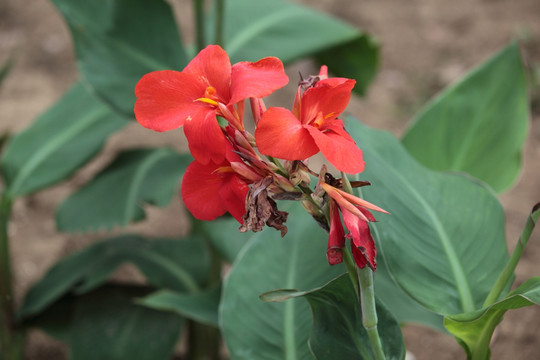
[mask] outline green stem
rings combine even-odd
[[[224,16],[225,0],[216,0],[216,15],[215,38],[215,43],[223,48],[225,46],[224,41]]]
[[[385,355],[382,346],[377,327],[378,321],[376,310],[373,276],[372,270],[367,266],[362,269],[357,269],[358,278],[360,286],[360,299],[363,325],[367,332],[370,340],[372,349],[376,360],[385,360]]]
[[[355,287],[358,291],[358,285],[360,289],[359,293],[363,325],[368,335],[374,355],[376,360],[385,360],[385,355],[382,346],[377,327],[378,321],[376,310],[375,294],[374,290],[373,271],[367,266],[362,269],[360,269],[353,264],[355,269],[357,280],[353,281],[353,285],[357,284]],[[351,194],[354,194],[352,187],[346,175],[341,171],[343,190]],[[344,257],[353,259],[347,248],[346,254],[349,255]],[[346,265],[350,275],[349,266],[346,261]]]
[[[196,42],[197,52],[201,51],[205,46],[205,42],[204,19],[204,0],[193,0],[194,12],[195,16]]]
[[[349,249],[345,247],[343,250],[343,259],[349,276],[357,294],[359,294],[360,290],[358,282],[357,272],[357,268],[351,253]]]
[[[213,326],[202,324],[192,320],[188,320],[188,359],[201,360],[216,360],[220,359],[219,353],[220,343],[220,334],[218,329]],[[206,290],[212,288],[222,280],[221,271],[222,273],[222,261],[217,251],[205,234],[201,221],[192,219],[193,233],[202,235],[210,254],[210,266],[208,280],[205,286]]]
[[[489,360],[491,355],[489,346],[495,329],[502,319],[504,311],[499,310],[499,314],[491,318],[479,331],[479,335],[474,345],[470,349],[471,353],[470,360]]]
[[[0,347],[2,354],[4,360],[11,360],[22,359],[23,341],[23,332],[16,326],[15,319],[13,301],[13,294],[12,271],[10,257],[8,231],[8,225],[11,212],[12,201],[4,195],[0,201]]]
[[[522,231],[518,242],[515,247],[511,257],[509,261],[500,275],[495,284],[492,288],[485,301],[482,307],[486,307],[495,303],[499,298],[502,292],[509,286],[516,267],[521,257],[532,232],[540,216],[540,203],[537,203],[533,208]]]

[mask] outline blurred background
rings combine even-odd
[[[530,72],[531,126],[524,153],[524,167],[519,180],[513,188],[502,195],[501,199],[507,215],[508,247],[513,248],[532,205],[540,199],[540,1],[536,0],[382,0],[378,1],[339,0],[295,0],[301,3],[332,14],[368,32],[377,38],[382,46],[380,69],[365,98],[352,100],[347,111],[371,126],[388,130],[399,136],[415,113],[429,98],[498,51],[513,39],[519,39]],[[78,77],[70,36],[66,24],[49,1],[0,0],[0,63],[14,55],[14,66],[0,88],[0,134],[18,132],[26,127],[62,95]],[[158,134],[142,128],[135,123],[110,139],[101,155],[68,181],[20,200],[15,204],[11,232],[18,299],[60,257],[89,243],[101,234],[89,236],[60,234],[55,230],[54,213],[59,203],[77,187],[83,184],[112,159],[115,153],[136,144],[143,146],[169,144],[178,149],[186,149],[181,130]],[[540,359],[540,309],[535,306],[508,313],[495,335],[492,359]],[[421,327],[407,326],[404,332],[408,350],[419,360],[438,359],[465,359],[462,349],[449,337]],[[186,233],[188,228],[179,196],[167,209],[150,209],[147,220],[131,228],[156,236],[174,236]],[[62,345],[40,333],[33,333],[29,338],[28,359],[67,359],[69,353]],[[536,230],[517,270],[517,285],[532,275],[540,275],[540,232]],[[185,39],[190,39],[191,0],[171,0]],[[304,61],[287,69],[293,86],[299,69],[305,74],[316,71],[310,63]],[[125,266],[116,276],[131,279],[140,277],[136,270]],[[283,96],[281,105],[288,106],[292,87]]]

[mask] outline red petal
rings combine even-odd
[[[213,163],[204,165],[194,161],[187,167],[182,181],[181,192],[184,203],[188,210],[192,213],[194,217],[200,220],[212,220],[226,212],[226,207],[221,198],[218,194],[223,185],[223,175],[213,172],[219,167]]]
[[[189,144],[190,152],[197,161],[203,164],[207,164],[211,161],[218,164],[224,160],[226,148],[226,139],[218,123],[214,112],[210,112],[203,118],[185,121],[184,131]]]
[[[194,100],[204,95],[205,87],[198,82],[194,77],[180,72],[179,71],[158,71],[152,72],[143,76],[136,85],[135,92],[137,99],[134,109],[136,118],[141,125],[147,128],[157,131],[165,131],[175,129],[184,125],[185,120],[190,117],[194,119],[203,115],[211,109],[198,103],[194,103]]]
[[[330,227],[328,244],[327,251],[327,259],[330,265],[334,265],[342,262],[343,257],[342,250],[345,244],[345,233],[340,219],[338,207],[333,200],[330,203]]]
[[[351,248],[355,261],[360,268],[363,268],[366,264],[374,270],[376,269],[376,248],[375,243],[370,232],[369,226],[367,222],[358,218],[353,214],[342,208],[343,220],[347,228],[350,232],[348,236],[351,240]]]
[[[205,49],[201,50],[197,56],[187,65],[183,71],[184,73],[193,75],[200,83],[204,84],[204,88],[211,86],[215,88],[216,92],[216,96],[226,103],[230,97],[231,64],[228,55],[220,46],[214,45],[208,45]]]
[[[303,160],[317,153],[319,150],[312,137],[295,116],[287,109],[274,107],[269,109],[264,113],[259,122],[255,131],[256,144],[260,152],[263,154],[287,160]]]
[[[352,89],[355,84],[355,80],[336,78],[329,78],[316,83],[315,87],[310,88],[304,92],[302,99],[302,123],[306,124],[315,118],[320,111],[323,115],[327,119],[337,118],[341,112],[345,109],[349,101]]]
[[[249,188],[247,184],[236,175],[229,175],[226,180],[219,192],[219,194],[228,212],[241,224],[243,224],[242,218],[246,211],[245,206],[245,201]]]
[[[356,145],[353,141],[350,141],[336,133],[330,130],[325,132],[322,132],[314,127],[307,125],[305,127],[309,132],[318,147],[329,162],[339,170],[351,174],[361,173],[364,169],[364,163],[361,150]]]
[[[266,57],[254,63],[250,62],[240,62],[232,66],[231,85],[231,98],[228,104],[234,104],[241,100],[252,97],[257,98],[261,98],[269,95],[274,91],[284,86],[288,83],[288,78],[284,71],[283,63],[278,58],[272,57]]]

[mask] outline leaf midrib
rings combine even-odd
[[[129,185],[124,210],[123,224],[128,224],[134,216],[134,212],[136,211],[137,201],[139,193],[148,171],[161,159],[167,156],[169,152],[164,149],[159,149],[144,158],[144,159],[137,168]]]
[[[284,320],[284,329],[283,333],[284,343],[284,360],[294,360],[298,359],[296,351],[296,342],[295,325],[294,323],[295,319],[294,315],[295,311],[295,300],[285,301],[283,314]],[[285,288],[290,289],[295,288],[296,270],[298,268],[296,265],[297,254],[299,246],[297,241],[295,241],[291,252],[289,255],[289,259],[286,283]]]
[[[250,26],[244,27],[242,32],[237,32],[235,36],[226,42],[226,48],[231,58],[234,57],[235,52],[242,48],[247,43],[254,38],[255,38],[278,22],[288,21],[286,20],[303,13],[301,8],[290,6],[271,13],[263,18],[259,18],[258,21],[251,23]]]
[[[57,141],[50,141],[43,147],[39,151],[35,152],[33,157],[29,160],[25,162],[24,166],[20,170],[6,192],[12,197],[18,195],[20,189],[26,180],[29,174],[37,168],[44,162],[46,158],[68,142],[78,134],[83,132],[88,127],[94,124],[95,120],[99,119],[107,114],[109,110],[104,106],[103,106],[87,113],[87,115],[79,120],[72,123],[71,127],[65,127],[65,132],[60,132],[57,138]]]
[[[443,226],[432,207],[428,204],[410,183],[403,177],[401,173],[397,171],[391,166],[389,166],[387,161],[376,153],[373,152],[371,155],[377,158],[378,162],[382,163],[382,162],[386,163],[387,167],[394,177],[399,178],[404,185],[409,189],[411,193],[424,208],[427,214],[434,225],[436,231],[439,235],[439,239],[447,256],[446,257],[449,262],[455,282],[455,286],[457,287],[460,297],[463,312],[469,312],[475,310],[474,302],[467,278],[463,268],[457,257],[457,255],[447,234]]]

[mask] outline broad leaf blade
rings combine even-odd
[[[262,302],[259,298],[260,293],[277,288],[311,289],[322,285],[345,271],[342,266],[329,267],[326,257],[327,234],[316,225],[311,217],[302,209],[297,206],[290,212],[287,224],[289,231],[283,240],[274,229],[267,229],[251,241],[238,256],[228,277],[225,281],[220,309],[220,325],[228,348],[233,359],[312,359],[307,343],[312,321],[309,306],[305,302],[298,299],[279,304]]]
[[[368,86],[374,78],[378,69],[379,61],[379,46],[377,42],[367,34],[362,33],[355,39],[335,46],[321,52],[316,55],[316,59],[323,65],[327,65],[334,76],[349,78],[354,79],[357,81],[353,91],[360,95],[365,94]]]
[[[276,301],[282,301],[298,297],[305,297],[309,303],[313,314],[313,326],[309,341],[310,347],[317,360],[352,359],[367,360],[376,358],[371,349],[369,337],[362,323],[362,318],[358,296],[348,275],[344,274],[320,288],[308,291],[298,292],[277,291],[264,294],[261,297],[267,300]],[[405,349],[400,327],[397,321],[384,305],[377,300],[378,331],[383,345],[383,350],[388,360],[395,359],[405,359]]]
[[[341,76],[346,76],[357,80],[355,91],[362,93],[374,76],[378,61],[378,47],[367,35],[355,28],[329,16],[300,5],[281,0],[261,1],[239,0],[231,0],[226,2],[225,36],[225,47],[233,63],[239,61],[255,61],[267,56],[278,56],[285,64],[304,57],[319,55],[319,59],[328,63],[331,71]]]
[[[37,315],[67,293],[74,290],[78,293],[88,292],[105,282],[117,267],[127,262],[134,264],[146,277],[150,283],[157,287],[179,291],[197,291],[202,283],[206,282],[209,266],[209,259],[207,250],[202,239],[195,236],[180,240],[147,240],[137,236],[127,235],[96,243],[59,261],[38,283],[33,286],[27,294],[19,314],[22,318]]]
[[[141,299],[137,303],[157,310],[168,311],[178,314],[186,318],[202,323],[218,327],[218,309],[220,301],[221,290],[221,286],[217,286],[203,293],[180,293],[169,290],[161,290],[151,294]]]
[[[442,314],[457,314],[480,308],[489,291],[508,260],[505,237],[503,208],[492,192],[481,184],[461,175],[438,173],[425,168],[414,160],[394,137],[387,133],[371,129],[353,120],[348,123],[348,128],[359,147],[363,149],[367,167],[361,178],[371,182],[372,186],[365,189],[364,194],[367,200],[380,206],[393,214],[378,216],[379,222],[375,224],[380,236],[379,248],[383,254],[389,270],[400,286],[411,296],[427,308]]]
[[[194,219],[194,224],[195,232],[200,233],[206,237],[211,242],[213,246],[223,258],[223,259],[229,263],[233,263],[240,251],[250,240],[254,235],[251,233],[241,233],[237,230],[240,226],[238,222],[232,217],[224,217],[211,221],[201,221]]]
[[[117,159],[88,184],[63,202],[57,212],[57,225],[60,230],[70,232],[106,229],[126,225],[133,221],[142,220],[145,215],[141,204],[147,203],[164,206],[170,203],[176,188],[184,171],[191,159],[189,155],[181,155],[168,148],[155,149],[131,150],[120,154]]]
[[[76,83],[63,98],[50,109],[38,118],[32,126],[12,138],[5,150],[0,163],[1,170],[6,182],[8,195],[12,197],[20,196],[33,192],[62,180],[69,176],[100,150],[108,136],[125,126],[128,122],[110,111],[107,106],[96,99],[81,83]]]
[[[85,78],[103,99],[127,116],[133,116],[133,108],[135,101],[134,89],[137,82],[144,74],[155,70],[176,69],[180,70],[186,65],[187,60],[171,8],[164,0],[111,0],[106,3],[90,1],[52,0],[69,24],[75,46],[79,68]]]
[[[104,359],[119,360],[130,359],[145,360],[170,359],[182,327],[184,320],[178,315],[151,309],[135,304],[132,298],[143,295],[139,292],[131,291],[117,287],[106,287],[86,295],[78,300],[74,314],[70,337],[71,356],[72,360],[100,360]]]
[[[403,137],[403,144],[419,162],[434,170],[449,170],[466,172],[484,181],[497,191],[503,191],[513,184],[521,168],[521,155],[529,124],[527,81],[518,45],[515,41],[481,66],[471,72],[456,84],[450,87],[431,101],[421,111]]]
[[[492,334],[497,324],[501,321],[504,314],[507,310],[516,309],[532,305],[540,305],[540,277],[536,277],[530,279],[515,290],[508,294],[505,298],[486,308],[468,313],[445,317],[444,322],[446,327],[459,341],[469,355],[470,356],[475,347],[483,346],[488,354],[489,352],[489,343]]]
[[[442,332],[446,332],[443,323],[443,317],[440,315],[424,307],[414,300],[396,284],[389,273],[384,260],[379,255],[377,269],[374,278],[376,295],[392,312],[401,325],[411,323],[421,324]]]

